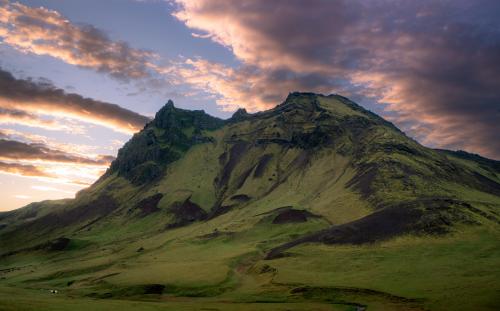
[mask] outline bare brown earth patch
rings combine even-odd
[[[345,224],[332,226],[328,228],[302,237],[272,249],[267,255],[266,259],[272,259],[284,256],[284,251],[300,244],[307,243],[346,244],[360,244],[371,243],[388,239],[399,235],[412,233],[421,234],[444,234],[450,231],[452,225],[457,223],[476,224],[475,220],[470,215],[470,204],[449,198],[427,198],[408,202],[404,202],[384,208],[360,219]]]
[[[493,180],[483,175],[476,172],[474,172],[473,175],[476,179],[477,183],[475,188],[479,190],[499,196],[500,196],[500,184]]]
[[[421,305],[423,301],[421,299],[407,298],[380,291],[365,288],[345,287],[321,287],[303,286],[294,288],[290,292],[293,296],[297,295],[309,300],[324,301],[332,303],[338,303],[347,305],[351,305],[357,308],[354,310],[366,310],[367,306],[361,303],[354,301],[361,301],[365,299],[373,300],[374,299],[383,301],[394,306],[399,306],[397,310],[424,310]]]
[[[238,195],[233,195],[230,199],[233,201],[240,203],[246,202],[252,199],[251,198],[251,197],[245,194],[236,194]]]
[[[260,157],[257,165],[254,172],[253,176],[254,178],[258,178],[262,177],[263,174],[273,156],[272,154],[265,154]]]
[[[211,210],[209,215],[208,218],[211,219],[226,213],[233,209],[237,204],[222,205],[218,204]]]
[[[190,223],[206,219],[208,214],[198,205],[190,200],[188,197],[185,201],[181,202],[175,202],[168,210],[173,214],[174,218],[174,222],[166,226],[166,229],[174,228],[177,227],[184,226]]]
[[[135,208],[139,210],[139,217],[144,217],[153,213],[160,211],[161,210],[157,207],[159,202],[163,197],[163,194],[159,193],[149,197],[142,200],[138,203],[136,204]]]
[[[366,199],[374,192],[372,188],[372,184],[375,179],[377,175],[377,168],[373,166],[366,166],[359,171],[346,185],[351,188],[357,191],[361,194],[362,198]]]
[[[224,188],[228,183],[231,176],[232,172],[239,161],[247,149],[248,147],[248,143],[244,141],[237,141],[230,149],[229,154],[229,158],[225,164],[221,172],[219,177],[217,178],[216,183],[219,189]],[[219,158],[220,162],[224,162],[228,155],[222,154],[224,155]]]
[[[308,219],[312,218],[316,218],[321,217],[304,210],[299,210],[291,208],[285,208],[280,211],[274,218],[272,222],[274,224],[297,223],[305,222],[309,220]]]
[[[245,183],[247,179],[250,175],[254,169],[254,167],[252,166],[240,175],[241,176],[236,177],[235,183],[236,189],[240,189]]]
[[[53,240],[50,240],[46,242],[30,247],[18,249],[18,250],[0,254],[0,258],[2,257],[6,257],[10,256],[24,252],[35,251],[45,251],[49,252],[60,251],[66,250],[71,241],[69,238],[64,237],[60,237]]]
[[[229,231],[220,231],[216,229],[213,232],[196,237],[201,240],[209,240],[214,239],[220,237],[230,237],[234,236],[235,232]]]

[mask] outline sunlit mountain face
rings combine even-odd
[[[440,311],[499,310],[500,280],[500,0],[59,0],[0,0],[0,311],[120,310],[316,311]]]
[[[500,4],[496,1],[287,1],[197,1],[183,0],[161,1],[16,1],[0,0],[0,193],[3,198],[0,211],[11,210],[35,201],[73,197],[75,193],[96,181],[106,170],[124,143],[151,121],[157,111],[171,98],[179,108],[202,110],[224,120],[240,107],[251,113],[272,108],[294,91],[342,94],[391,121],[412,138],[428,147],[467,151],[494,159],[500,159],[500,111],[500,25],[496,12],[500,11]]]

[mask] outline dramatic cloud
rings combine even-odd
[[[383,0],[369,1],[315,0],[307,1],[279,0],[275,1],[257,0],[248,1],[212,0],[177,0],[178,10],[174,15],[189,27],[201,32],[194,36],[209,38],[229,48],[242,63],[241,68],[231,68],[200,59],[188,60],[179,70],[179,76],[196,87],[216,96],[219,104],[229,109],[243,105],[253,109],[266,108],[277,103],[276,98],[284,98],[290,90],[306,90],[348,94],[355,93],[383,104],[386,110],[393,112],[393,121],[421,141],[429,145],[451,148],[460,148],[500,159],[500,141],[497,136],[500,130],[500,25],[496,12],[500,12],[500,1],[413,1]]]
[[[188,59],[183,66],[179,67],[177,73],[183,83],[191,84],[195,88],[214,95],[218,105],[222,106],[224,110],[230,111],[242,106],[251,111],[257,111],[271,108],[283,99],[283,95],[288,93],[292,90],[309,90],[313,89],[318,92],[330,93],[335,83],[334,79],[320,74],[312,73],[299,73],[281,69],[271,70],[263,70],[255,66],[243,66],[237,69],[200,59]]]
[[[9,72],[0,69],[0,122],[16,122],[32,126],[49,127],[53,129],[64,128],[65,125],[57,124],[53,121],[42,120],[34,114],[69,117],[105,126],[126,133],[134,133],[142,128],[149,118],[116,105],[83,97],[77,94],[66,92],[45,81],[37,81],[30,79],[17,79]]]
[[[68,153],[60,150],[51,149],[41,144],[29,144],[17,141],[4,139],[0,139],[0,158],[5,160],[20,161],[18,160],[27,161],[31,161],[54,162],[87,165],[107,166],[115,157],[104,155],[100,156],[95,159],[88,158],[73,154]]]
[[[17,175],[35,177],[47,177],[52,178],[54,176],[46,172],[42,169],[36,166],[32,165],[27,165],[16,163],[8,163],[0,161],[0,172],[8,173]]]
[[[155,72],[163,70],[152,63],[156,56],[151,52],[130,47],[127,43],[110,39],[104,32],[90,25],[74,25],[57,12],[42,7],[38,8],[29,7],[22,4],[5,2],[5,4],[0,3],[0,35],[5,43],[20,51],[52,56],[70,64],[91,69],[108,74],[113,77],[123,80],[149,78]]]

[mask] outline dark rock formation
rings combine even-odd
[[[154,181],[162,176],[167,165],[177,160],[192,146],[196,144],[211,142],[211,138],[204,135],[204,131],[211,131],[223,126],[224,122],[223,120],[210,116],[201,110],[193,111],[175,108],[171,100],[157,113],[154,120],[147,124],[143,130],[137,134],[119,150],[117,158],[114,160],[105,176],[115,173],[126,178],[135,184],[140,185]]]

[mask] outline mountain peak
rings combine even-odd
[[[165,106],[163,107],[174,108],[174,104],[172,100],[170,98],[165,105],[163,105]]]
[[[297,97],[310,97],[325,96],[323,95],[318,93],[308,92],[302,92],[296,91],[294,92],[290,92],[287,97],[285,101],[286,101],[289,99]]]
[[[163,113],[161,112],[170,111],[177,109],[174,104],[174,103],[170,98],[164,105],[157,113],[157,115]]]
[[[229,120],[236,122],[240,121],[244,119],[250,115],[245,108],[238,108],[240,109],[236,110]]]
[[[36,203],[9,214],[0,214],[0,264],[9,267],[18,261],[19,266],[2,272],[7,283],[18,280],[32,287],[60,285],[70,293],[135,296],[143,291],[151,299],[149,288],[176,286],[167,294],[186,293],[200,295],[237,290],[220,283],[231,269],[238,269],[238,277],[265,282],[244,295],[266,290],[269,283],[275,295],[276,284],[272,282],[277,272],[301,270],[280,267],[295,267],[304,257],[304,265],[315,267],[317,275],[328,273],[331,261],[325,256],[336,256],[335,250],[317,244],[347,244],[356,251],[353,258],[359,258],[358,244],[377,244],[363,249],[368,252],[398,236],[428,248],[422,241],[436,240],[440,235],[470,227],[475,237],[484,238],[478,232],[479,225],[498,231],[500,200],[500,177],[497,163],[475,155],[429,149],[408,138],[388,122],[342,96],[294,92],[281,104],[270,110],[250,114],[240,108],[231,119],[225,121],[211,116],[200,110],[193,111],[177,108],[169,101],[146,126],[122,147],[107,173],[94,185],[79,193],[75,200]],[[164,275],[192,279],[193,275],[204,276],[183,289]],[[211,285],[199,287],[200,282],[204,282],[207,268],[222,272]],[[23,263],[31,256],[45,260],[33,269]],[[109,255],[109,264],[98,265],[94,259]],[[93,261],[74,270],[75,262],[80,263],[83,257]],[[402,240],[397,240],[394,255],[400,257]],[[327,286],[313,292],[330,297]],[[314,287],[298,287],[293,293],[299,294]],[[286,285],[282,294],[289,297],[291,285]],[[324,265],[308,265],[315,260],[324,260]],[[373,298],[373,292],[364,289],[354,294],[367,293]],[[298,274],[289,279],[295,282],[305,275]],[[377,300],[387,296],[392,302],[394,295],[377,295]],[[205,258],[220,254],[213,263]],[[496,235],[488,248],[498,245]],[[154,273],[143,273],[143,268]],[[179,273],[179,267],[188,273]]]

